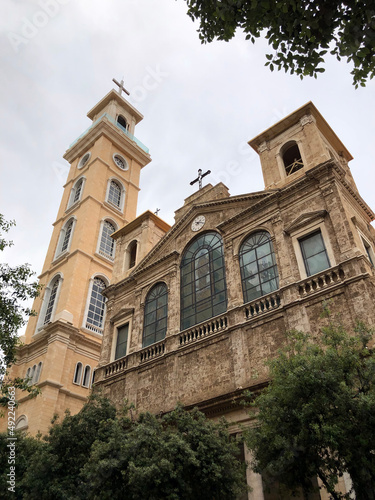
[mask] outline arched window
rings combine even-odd
[[[143,339],[143,347],[145,347],[161,340],[165,338],[167,327],[168,301],[168,295],[166,283],[158,283],[151,289],[146,298],[144,316]]]
[[[83,376],[82,386],[88,388],[90,383],[90,379],[91,367],[88,365],[86,365]]]
[[[119,115],[117,119],[117,123],[122,127],[125,129],[127,129],[127,122],[125,118],[121,115]]]
[[[202,235],[191,243],[185,252],[181,264],[181,329],[183,330],[193,325],[225,312],[227,308],[227,297],[225,275],[225,269],[222,238],[216,233],[210,232]]]
[[[72,217],[65,223],[61,230],[56,251],[55,258],[59,256],[61,254],[69,250],[72,238],[75,222],[76,221],[74,217]]]
[[[81,362],[79,362],[76,364],[74,376],[73,383],[80,385],[82,376],[82,371],[83,367]]]
[[[50,322],[53,316],[56,307],[57,301],[57,296],[61,279],[60,275],[57,275],[51,282],[49,286],[46,290],[45,297],[46,305],[45,309],[45,313],[43,321],[43,325],[44,325]]]
[[[86,323],[85,325],[88,329],[97,333],[102,333],[104,320],[105,304],[105,298],[102,294],[102,292],[105,288],[106,284],[104,280],[98,277],[95,277],[92,282],[90,294],[90,299],[87,314]]]
[[[116,231],[116,227],[112,223],[105,219],[102,224],[100,240],[99,249],[99,253],[104,256],[113,260],[115,252],[115,242],[111,235]]]
[[[265,231],[259,231],[249,236],[243,243],[240,248],[239,257],[243,294],[245,303],[278,289],[278,273],[275,256],[271,239],[269,233]]]
[[[129,260],[129,269],[135,266],[136,262],[137,250],[137,240],[136,242],[135,240],[131,242],[128,248]]]
[[[39,362],[34,373],[34,374],[33,378],[32,383],[35,384],[39,382],[42,365],[42,362]]]
[[[73,186],[71,191],[69,200],[68,207],[69,208],[80,200],[82,195],[85,178],[81,176],[81,178],[77,180],[75,184]]]
[[[107,194],[106,198],[107,202],[113,205],[117,208],[121,210],[123,209],[124,199],[124,193],[125,191],[123,187],[120,183],[119,181],[111,179],[109,182],[107,190]]]
[[[286,173],[287,176],[299,170],[304,166],[299,148],[295,141],[291,141],[284,146],[282,150],[282,157]]]

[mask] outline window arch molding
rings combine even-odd
[[[227,310],[227,299],[226,276],[224,257],[224,249],[222,237],[218,232],[210,231],[199,235],[188,243],[182,255],[180,267],[180,328],[183,330],[197,324],[223,313]]]
[[[74,183],[71,189],[71,190],[68,202],[67,209],[68,210],[81,200],[86,180],[86,176],[80,176]]]
[[[280,166],[283,174],[282,176],[283,178],[287,177],[292,174],[305,167],[306,163],[303,153],[303,149],[301,141],[292,139],[281,145],[279,149],[278,156]]]
[[[61,229],[58,240],[54,259],[56,259],[63,255],[67,254],[70,250],[72,240],[75,227],[77,220],[77,218],[73,215],[64,223]]]
[[[274,291],[279,288],[279,278],[276,258],[271,234],[266,229],[258,229],[245,236],[240,245],[238,254],[243,295],[243,299],[245,303],[249,302]]]
[[[105,305],[106,301],[105,297],[99,292],[109,285],[109,281],[108,277],[100,273],[96,273],[90,278],[89,282],[84,317],[82,327],[92,333],[102,336],[105,318],[106,309]],[[104,287],[101,285],[104,284]]]
[[[136,265],[137,261],[139,246],[139,242],[137,239],[133,239],[133,240],[129,242],[124,253],[124,270],[126,271],[133,268]]]
[[[124,211],[124,207],[126,192],[125,188],[122,182],[116,177],[112,177],[108,179],[106,192],[105,199],[107,203],[114,207],[122,212]],[[118,189],[113,185],[117,184]]]
[[[165,338],[167,330],[168,316],[168,300],[169,292],[167,284],[162,280],[151,286],[146,295],[144,306],[142,342],[142,347],[146,347]]]
[[[116,247],[116,242],[110,235],[118,230],[118,224],[112,219],[107,217],[101,220],[99,234],[96,253],[103,257],[113,261],[114,259]]]
[[[63,277],[63,273],[59,272],[53,276],[53,277],[45,288],[44,296],[42,300],[42,306],[40,312],[36,332],[42,328],[47,324],[53,321],[54,319],[61,290],[64,278]]]
[[[20,416],[19,416],[15,424],[15,430],[26,430],[28,427],[28,419],[26,415],[24,414]]]

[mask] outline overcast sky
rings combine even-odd
[[[1,158],[0,211],[8,219],[15,219],[18,225],[10,234],[15,244],[10,252],[4,252],[0,258],[14,264],[28,262],[37,273],[41,271],[68,171],[68,165],[62,157],[67,148],[92,123],[85,115],[113,86],[112,78],[125,79],[125,85],[131,93],[130,101],[145,117],[137,127],[134,135],[150,148],[152,163],[142,170],[138,213],[159,208],[159,216],[172,225],[174,212],[194,190],[188,183],[196,177],[198,167],[213,172],[205,181],[226,183],[232,195],[264,189],[259,158],[246,142],[311,99],[354,157],[350,165],[361,195],[369,205],[375,208],[373,134],[374,127],[375,81],[363,89],[354,90],[349,65],[331,58],[327,61],[326,72],[317,79],[304,79],[278,72],[272,73],[264,67],[267,44],[263,39],[252,45],[241,32],[229,43],[217,42],[201,46],[196,31],[198,27],[186,14],[186,3],[182,0],[39,0],[3,0],[1,21],[1,103],[2,113],[0,138]]]

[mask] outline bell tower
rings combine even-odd
[[[47,432],[53,414],[63,414],[67,407],[73,413],[78,412],[88,396],[100,351],[105,312],[105,300],[101,293],[111,280],[116,243],[111,235],[136,217],[140,175],[141,169],[151,161],[148,150],[134,135],[135,127],[144,117],[120,94],[123,89],[122,81],[119,91],[112,90],[86,114],[93,122],[69,147],[63,157],[71,164],[42,272],[39,278],[43,288],[40,296],[34,302],[33,308],[38,316],[30,318],[25,335],[23,347],[19,347],[16,364],[11,367],[11,377],[27,377],[41,388],[41,394],[32,400],[24,393],[19,393],[17,397],[19,404],[17,415],[20,428],[27,428],[30,433]]]

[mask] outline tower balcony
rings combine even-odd
[[[137,146],[141,148],[146,154],[149,154],[149,149],[138,139],[132,134],[124,127],[113,119],[108,113],[104,113],[96,120],[77,138],[70,144],[68,149],[70,149],[82,138],[88,134],[90,130],[91,130],[100,122],[105,119],[106,119],[123,132],[131,141],[135,142]]]

